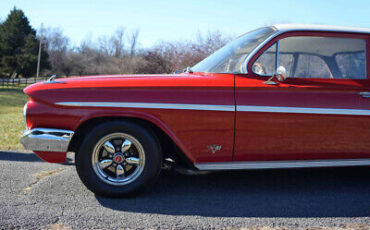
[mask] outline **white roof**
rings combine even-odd
[[[308,24],[276,24],[278,25],[273,25],[277,30],[281,32],[296,31],[320,31],[339,32],[343,32],[362,33],[370,33],[370,28],[360,27],[339,26],[327,25],[320,25],[312,24],[314,25]]]

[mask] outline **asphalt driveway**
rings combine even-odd
[[[72,159],[65,164],[49,164],[38,159],[35,155],[25,152],[0,152],[0,228],[18,228],[35,229],[59,226],[77,228],[174,228],[178,229],[219,228],[237,228],[258,226],[296,228],[327,227],[335,226],[339,227],[354,226],[358,228],[370,229],[370,167],[364,167],[321,169],[279,170],[232,172],[225,172],[194,176],[177,175],[170,172],[163,172],[156,186],[148,193],[136,198],[124,199],[111,199],[95,196],[84,187],[77,176]]]

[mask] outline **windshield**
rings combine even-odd
[[[242,73],[242,66],[244,61],[247,56],[253,49],[273,32],[274,32],[274,29],[270,27],[264,27],[252,31],[245,34],[239,37],[231,42],[191,68],[192,71],[197,72],[225,73]]]

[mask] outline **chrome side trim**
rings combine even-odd
[[[84,107],[107,107],[130,108],[134,108],[157,109],[168,109],[191,110],[196,110],[217,111],[230,111],[235,112],[235,105],[217,105],[195,104],[184,104],[162,103],[143,103],[121,102],[58,102],[54,104],[65,106]]]
[[[69,144],[74,132],[69,130],[52,129],[44,128],[36,128],[34,129],[25,131],[20,141],[24,145],[25,149],[36,151],[61,152],[67,152]]]
[[[366,159],[346,159],[340,160],[336,159],[330,160],[312,160],[290,161],[267,161],[245,162],[235,162],[213,163],[201,163],[195,164],[195,167],[200,170],[233,170],[256,169],[268,169],[291,168],[302,168],[325,167],[334,167],[357,166],[370,166],[370,159],[368,158]]]
[[[236,110],[238,111],[245,112],[261,112],[282,113],[292,113],[313,114],[328,114],[347,115],[368,116],[370,115],[370,110],[348,109],[342,109],[320,108],[316,108],[294,107],[286,107],[264,106],[237,106]]]
[[[195,104],[184,104],[162,103],[142,103],[120,102],[57,102],[56,105],[68,106],[75,107],[105,107],[128,108],[134,108],[157,109],[167,109],[190,110],[219,111],[235,111],[235,106],[231,105],[217,105]],[[315,108],[297,107],[288,107],[266,106],[236,106],[236,111],[247,112],[261,112],[284,113],[292,113],[315,114],[327,114],[350,115],[357,115],[366,116],[370,115],[370,110],[348,109]]]

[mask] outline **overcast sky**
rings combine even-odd
[[[102,35],[111,35],[118,27],[124,27],[129,30],[140,29],[139,41],[141,47],[149,47],[161,40],[169,41],[195,38],[198,31],[204,32],[218,30],[227,35],[236,36],[261,26],[279,23],[303,23],[326,24],[370,27],[370,0],[258,0],[251,1],[245,0],[167,0],[154,0],[150,1],[138,0],[55,0],[0,0],[0,20],[5,20],[10,10],[15,6],[23,10],[34,28],[39,28],[42,22],[45,27],[60,27],[76,46],[81,41],[87,38],[96,38]]]

